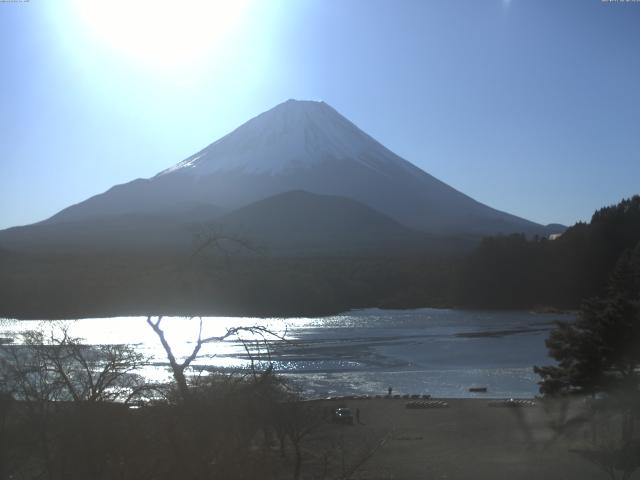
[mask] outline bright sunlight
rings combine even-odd
[[[141,63],[149,67],[161,69],[176,69],[193,63],[214,54],[222,48],[225,39],[238,24],[247,10],[249,0],[191,0],[187,1],[163,0],[140,0],[133,2],[122,0],[103,1],[99,0],[76,0],[74,6],[84,26],[106,47],[136,63]]]

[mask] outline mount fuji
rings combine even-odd
[[[138,179],[111,189],[63,210],[49,219],[31,226],[10,229],[0,233],[0,245],[14,246],[28,238],[57,239],[64,244],[65,238],[58,226],[75,235],[99,225],[99,239],[105,240],[106,228],[115,235],[124,223],[128,232],[151,221],[155,232],[169,231],[178,232],[183,225],[214,220],[224,225],[227,217],[234,217],[234,211],[288,192],[306,192],[305,204],[314,203],[314,211],[337,211],[336,197],[349,203],[351,211],[367,211],[369,226],[378,217],[379,230],[384,226],[406,233],[410,231],[419,235],[472,236],[517,233],[547,235],[550,228],[489,207],[452,188],[389,150],[324,102],[289,100],[255,117],[194,155],[148,179]],[[260,218],[261,224],[278,222],[279,210],[269,207],[271,218]],[[338,222],[326,228],[358,228],[353,217],[347,226]],[[299,195],[282,196],[292,202],[298,201]],[[296,223],[300,229],[308,228],[302,223]],[[354,201],[363,208],[353,207]],[[282,199],[272,204],[282,204]]]

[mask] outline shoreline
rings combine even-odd
[[[301,401],[307,403],[335,403],[354,402],[359,403],[364,402],[374,404],[378,402],[390,403],[394,402],[398,403],[403,402],[408,403],[412,402],[431,401],[451,402],[455,404],[459,402],[482,402],[509,401],[507,400],[534,402],[537,406],[539,402],[543,402],[543,398],[539,396],[519,397],[492,396],[478,397],[423,396],[425,395],[405,397],[404,394],[398,398],[392,395],[392,397],[384,396],[346,395],[348,396],[315,397],[317,398],[302,398]]]

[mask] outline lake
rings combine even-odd
[[[236,326],[262,326],[283,337],[269,339],[267,346],[254,336],[243,334],[241,339],[236,338],[204,345],[194,365],[228,371],[249,367],[253,356],[263,365],[270,362],[276,371],[293,381],[307,398],[357,394],[385,394],[390,385],[394,393],[425,394],[441,397],[531,397],[538,393],[537,378],[531,367],[552,363],[543,344],[555,322],[573,320],[571,315],[522,312],[496,312],[443,309],[392,310],[364,309],[321,318],[277,318],[203,317],[203,337],[222,335],[228,328]],[[55,321],[67,325],[72,336],[84,338],[87,344],[130,344],[151,359],[142,374],[155,379],[168,378],[165,354],[158,339],[142,316]],[[177,358],[190,354],[197,335],[199,320],[176,317],[164,317],[162,326]],[[21,321],[8,319],[0,322],[0,336],[19,340],[19,331],[51,327],[53,323],[45,321]],[[487,387],[487,394],[469,393],[468,388]]]

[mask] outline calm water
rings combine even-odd
[[[295,381],[306,396],[313,397],[349,394],[383,394],[391,385],[395,393],[426,393],[443,397],[531,397],[537,393],[536,377],[531,366],[550,364],[544,342],[555,321],[572,319],[565,315],[522,312],[483,312],[439,309],[389,310],[367,309],[321,318],[258,319],[254,318],[204,317],[203,337],[220,335],[233,326],[261,326],[284,336],[285,340],[271,339],[267,350],[248,334],[243,334],[244,343],[236,339],[204,345],[195,365],[232,370],[250,366],[250,359],[244,345],[248,345],[252,355],[262,354],[262,361],[268,361],[267,352],[276,371]],[[166,357],[155,335],[142,317],[117,317],[104,319],[85,319],[63,322],[73,336],[84,338],[88,344],[130,344],[152,359],[143,373],[152,378],[167,378]],[[161,323],[177,357],[189,354],[197,334],[198,320],[167,316]],[[4,320],[0,325],[0,336],[13,338],[19,342],[19,331],[40,328],[51,328],[51,322]],[[470,394],[467,389],[472,386],[488,387],[488,394]]]

